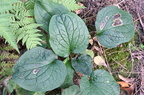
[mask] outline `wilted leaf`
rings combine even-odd
[[[116,82],[120,85],[120,89],[122,89],[126,91],[127,91],[128,95],[134,95],[132,94],[134,90],[134,86],[131,84],[127,82],[120,81]]]
[[[89,42],[92,46],[93,44],[93,39],[90,39]]]
[[[126,78],[119,74],[120,75],[118,75],[120,79],[126,82],[133,82],[134,80],[134,78]]]
[[[107,67],[107,66],[104,59],[100,56],[96,56],[95,58],[94,56],[94,63],[97,65],[102,65]]]
[[[121,81],[120,81],[116,83],[120,84],[121,87],[126,87],[124,88],[128,87],[133,86],[133,85],[127,82]]]

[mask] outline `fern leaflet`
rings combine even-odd
[[[86,8],[83,6],[81,6],[77,4],[75,0],[50,0],[56,3],[62,4],[63,5],[68,8],[68,10],[72,11],[77,10],[82,8]]]

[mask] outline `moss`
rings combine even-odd
[[[123,44],[122,45],[122,46],[111,49],[109,49],[105,51],[108,63],[109,63],[111,70],[112,73],[116,80],[117,80],[119,79],[117,75],[120,74],[124,76],[129,76],[127,75],[131,72],[132,64],[129,57],[130,57],[130,54],[128,46],[129,43],[125,43]]]
[[[112,74],[116,80],[121,80],[118,78],[118,74],[120,74],[127,77],[127,75],[128,77],[132,69],[132,61],[131,63],[130,59],[129,44],[132,42],[127,42],[129,43],[124,43],[121,45],[117,47],[110,49],[104,48],[105,56],[104,54],[102,55],[105,59],[106,60],[107,58],[107,61],[110,67]],[[103,66],[96,66],[95,70],[96,69],[103,69],[107,70],[109,69]]]

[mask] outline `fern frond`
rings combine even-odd
[[[27,6],[25,5],[26,1],[25,3],[19,3],[15,5],[15,10],[14,8],[15,12],[14,10],[15,14],[15,19],[16,17],[17,21],[15,21],[15,23],[17,26],[13,28],[15,28],[15,33],[17,37],[17,41],[18,43],[21,39],[22,40],[22,44],[26,44],[27,49],[30,49],[37,46],[37,45],[41,45],[40,41],[43,41],[38,37],[42,36],[39,34],[39,30],[36,28],[40,26],[40,25],[35,23],[34,16],[34,10],[32,9],[28,9],[24,6]],[[27,4],[31,5],[30,3],[32,2],[29,1],[35,1],[33,0],[28,1],[30,2]],[[17,27],[18,25],[20,27]]]
[[[68,10],[72,11],[77,10],[82,8],[86,8],[83,6],[81,6],[77,4],[75,0],[50,0],[56,3],[62,4],[63,5],[68,8]]]
[[[16,38],[10,26],[12,25],[12,22],[14,22],[12,18],[15,16],[9,12],[13,9],[13,4],[17,3],[19,1],[15,0],[11,0],[9,1],[5,0],[1,0],[0,7],[0,36],[5,38],[6,39],[6,43],[7,42],[14,48],[19,52],[16,42]]]
[[[0,50],[3,51],[9,51],[13,50],[13,47],[9,45],[8,46],[2,45],[1,47],[0,45]]]
[[[0,55],[1,53],[0,58],[0,75],[5,76],[10,75],[12,72],[12,68],[15,62],[19,57],[19,56],[15,54],[10,52],[11,51],[14,49],[9,45],[3,44],[1,44],[0,51]]]
[[[0,75],[5,76],[12,74],[12,66],[15,65],[10,62],[12,61],[6,62],[4,61],[0,63]]]
[[[19,51],[17,45],[15,38],[16,40],[16,38],[14,34],[13,34],[11,30],[6,27],[0,27],[0,33],[1,31],[0,36],[1,36],[5,38],[6,39],[6,43],[7,42],[14,48],[18,51]]]
[[[26,9],[30,10],[28,9],[34,9],[35,0],[27,0],[29,1],[25,2],[25,5]]]

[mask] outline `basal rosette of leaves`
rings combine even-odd
[[[114,79],[108,72],[104,70],[100,70],[92,71],[92,60],[91,56],[87,55],[88,54],[82,53],[88,48],[89,34],[88,30],[82,19],[75,14],[67,10],[67,8],[60,4],[52,2],[48,0],[36,0],[35,5],[35,16],[37,23],[42,24],[42,28],[47,32],[49,38],[48,38],[51,48],[52,49],[45,49],[41,47],[37,47],[30,50],[24,53],[16,63],[13,69],[13,74],[12,79],[21,87],[25,89],[30,91],[43,92],[52,90],[60,87],[64,88],[70,86],[67,90],[66,88],[62,94],[65,95],[69,93],[75,95],[120,95],[120,90],[119,86]],[[97,22],[96,21],[97,35],[98,39],[101,44],[109,48],[115,47],[116,46],[131,39],[134,33],[133,23],[131,15],[125,11],[121,10],[115,6],[110,6],[105,8],[98,13]],[[84,75],[81,79],[80,84],[80,88],[77,86],[71,86],[73,83],[74,72],[78,72]],[[59,59],[66,60],[66,62],[61,60]]]
[[[97,36],[99,43],[108,48],[113,48],[122,43],[124,43],[130,41],[134,35],[134,25],[132,16],[126,11],[120,9],[116,6],[109,6],[105,8],[104,8],[100,11],[98,13],[96,20],[95,25],[97,32]]]

